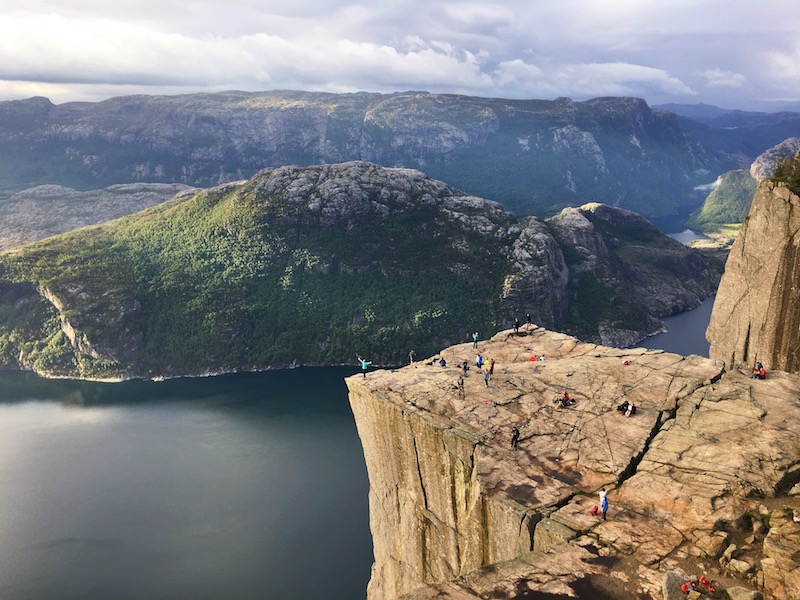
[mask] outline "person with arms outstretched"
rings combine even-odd
[[[360,362],[364,378],[366,378],[366,374],[367,372],[368,366],[372,364],[372,362],[371,361],[367,361],[359,356],[357,356],[358,361]]]

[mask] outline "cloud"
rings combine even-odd
[[[427,2],[355,3],[349,0],[231,0],[224,7],[214,0],[29,0],[23,9],[5,11],[0,22],[0,98],[20,98],[36,92],[56,100],[95,99],[128,93],[170,93],[194,91],[288,89],[386,92],[411,89],[515,98],[593,97],[607,95],[641,96],[652,102],[690,102],[792,95],[798,91],[800,53],[764,27],[755,15],[779,13],[781,0],[765,0],[756,8],[739,0],[675,0],[669,3],[634,0],[535,2],[515,6],[490,0]],[[785,14],[776,26],[781,31],[800,30],[796,11]]]
[[[740,88],[746,83],[746,77],[742,74],[729,71],[724,71],[720,69],[709,69],[700,74],[707,79],[707,87],[718,88],[724,87],[731,88]]]

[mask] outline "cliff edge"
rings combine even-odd
[[[579,342],[574,338],[536,327],[502,332],[475,348],[470,344],[455,345],[424,362],[402,368],[355,375],[347,379],[352,409],[363,445],[370,482],[370,519],[375,555],[368,599],[571,598],[681,598],[680,583],[703,574],[717,583],[717,589],[760,591],[770,598],[795,598],[800,585],[800,499],[798,495],[800,438],[788,424],[800,417],[800,377],[781,373],[759,382],[737,372],[725,373],[719,361],[641,349],[622,350]],[[589,514],[601,489],[607,490],[610,505],[607,520]],[[477,352],[495,363],[488,384],[474,364]],[[635,403],[637,412],[628,419],[616,409],[625,400]],[[552,401],[567,390],[576,403],[563,409]],[[461,391],[458,384],[463,360],[471,366]],[[513,426],[520,429],[518,448],[510,445]]]
[[[710,356],[724,362],[730,368],[744,366],[748,368],[761,361],[767,368],[795,373],[800,372],[800,262],[800,197],[785,184],[764,180],[757,189],[750,211],[732,248],[720,284],[706,336],[710,343]]]

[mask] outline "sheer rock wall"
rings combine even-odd
[[[749,368],[761,361],[767,368],[795,373],[800,372],[800,197],[784,184],[765,181],[759,185],[749,213],[731,250],[719,288],[706,336],[710,343],[710,356],[725,362],[728,368],[743,367]]]

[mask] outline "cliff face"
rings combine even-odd
[[[680,129],[673,114],[652,111],[643,100],[632,98],[600,98],[584,102],[535,100],[521,101],[411,92],[396,94],[342,94],[278,91],[258,93],[231,92],[174,96],[127,96],[96,103],[69,103],[57,106],[42,98],[0,103],[0,189],[20,189],[51,183],[84,190],[135,182],[180,183],[203,188],[248,178],[263,168],[290,165],[304,166],[362,160],[386,166],[420,168],[431,176],[473,194],[502,202],[506,208],[519,215],[550,214],[565,206],[580,204],[589,198],[651,215],[670,215],[702,200],[692,188],[733,165],[723,155],[708,152]]]
[[[795,556],[800,550],[800,496],[800,485],[800,439],[784,424],[800,417],[800,378],[777,372],[771,380],[753,381],[737,372],[724,374],[720,363],[699,357],[682,357],[656,351],[620,350],[592,345],[536,327],[519,332],[503,331],[474,349],[470,343],[447,348],[432,360],[399,369],[352,376],[346,380],[370,478],[370,520],[376,557],[368,592],[369,600],[412,600],[539,597],[620,599],[678,597],[682,581],[703,574],[717,582],[718,589],[761,588],[769,598],[793,598],[800,575]],[[497,361],[487,387],[473,363],[477,351]],[[607,520],[588,514],[604,487],[611,502]],[[566,389],[577,403],[561,410],[551,401]],[[461,394],[456,383],[463,360],[473,364]],[[628,419],[615,409],[624,399],[635,403],[638,411]],[[511,429],[516,424],[521,432],[517,449],[510,447]],[[439,355],[447,360],[447,367],[438,366]]]
[[[769,369],[776,369],[795,373],[800,371],[800,271],[800,197],[784,184],[765,181],[759,185],[749,213],[731,250],[719,288],[707,333],[712,357],[724,361],[729,368],[743,366],[748,368],[760,361]]]

